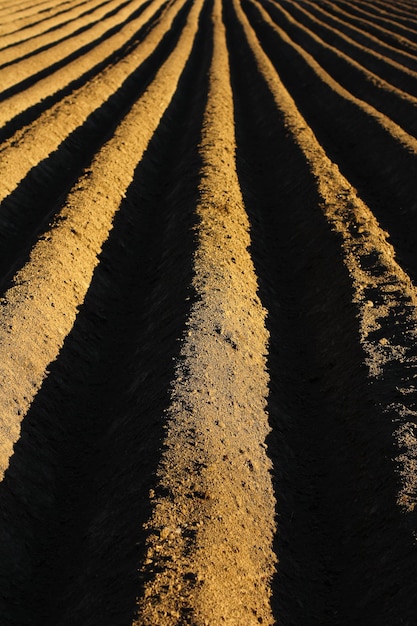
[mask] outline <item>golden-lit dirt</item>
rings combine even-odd
[[[245,626],[414,626],[417,622],[417,68],[417,0],[0,0],[0,626]]]

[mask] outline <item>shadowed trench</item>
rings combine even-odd
[[[185,322],[193,297],[191,285],[196,196],[200,164],[197,152],[207,88],[207,71],[212,41],[204,33],[210,5],[202,13],[200,32],[175,96],[149,146],[115,220],[114,226],[104,247],[89,290],[74,327],[22,424],[21,435],[0,489],[2,546],[1,551],[2,616],[9,625],[40,624],[130,624],[141,583],[137,571],[142,560],[145,540],[143,526],[150,513],[149,490],[153,485],[163,434],[163,412],[169,400],[169,388]]]
[[[314,179],[303,156],[290,135],[266,85],[259,76],[255,63],[231,9],[226,11],[235,105],[238,170],[245,202],[251,220],[252,254],[259,278],[260,297],[268,312],[267,324],[271,336],[268,366],[271,378],[268,407],[272,431],[268,441],[269,453],[273,461],[278,528],[275,545],[278,563],[273,592],[273,604],[277,623],[287,626],[298,624],[411,624],[417,606],[409,591],[417,555],[412,536],[395,504],[398,487],[391,459],[393,424],[378,406],[378,397],[367,378],[349,277],[341,256],[341,243],[324,218]]]

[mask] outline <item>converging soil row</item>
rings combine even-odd
[[[63,0],[0,0],[0,621],[3,626],[232,626],[415,625],[417,610],[417,382],[417,3],[413,0]]]

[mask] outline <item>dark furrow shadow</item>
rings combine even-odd
[[[410,173],[416,165],[416,155],[407,149],[353,102],[342,97],[323,81],[290,45],[283,42],[280,38],[262,19],[255,7],[244,0],[244,5],[265,51],[303,116],[332,160],[337,164],[341,172],[359,191],[361,197],[371,209],[383,228],[388,231],[396,252],[397,260],[413,279],[417,281],[417,262],[415,251],[417,224],[417,181]]]
[[[196,244],[194,230],[200,163],[198,151],[206,95],[212,42],[208,34],[209,6],[204,7],[201,30],[174,99],[155,134],[116,219],[88,293],[72,331],[22,424],[21,434],[0,490],[1,527],[0,592],[2,624],[9,626],[84,625],[127,626],[131,624],[141,584],[138,572],[143,557],[145,537],[143,527],[151,512],[150,489],[155,486],[155,472],[158,465],[164,432],[163,410],[168,406],[171,382],[185,324],[194,295],[191,287],[193,254]]]
[[[295,144],[264,82],[259,75],[234,13],[227,8],[227,27],[235,105],[238,174],[251,224],[251,251],[259,281],[259,291],[262,302],[268,311],[270,392],[268,406],[272,431],[268,439],[268,451],[273,463],[273,478],[276,498],[277,532],[274,545],[278,560],[272,600],[276,622],[282,626],[332,626],[413,624],[415,617],[417,601],[412,589],[417,560],[417,551],[412,534],[395,503],[398,485],[393,462],[393,424],[384,414],[368,378],[360,345],[357,312],[352,303],[352,286],[341,256],[341,240],[331,230],[322,213],[314,179],[301,152]]]
[[[47,230],[56,213],[60,210],[70,189],[86,167],[90,164],[95,154],[110,137],[125,114],[144,92],[153,79],[159,68],[173,50],[186,20],[192,2],[188,2],[179,13],[170,29],[162,39],[154,52],[128,77],[115,94],[91,114],[86,121],[68,136],[60,145],[58,149],[32,169],[15,190],[1,203],[0,212],[0,293],[4,293],[13,282],[13,276],[28,260],[31,248],[39,237]]]

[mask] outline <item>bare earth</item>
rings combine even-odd
[[[14,0],[0,0],[0,626],[257,626],[416,626],[417,611],[417,0]]]

